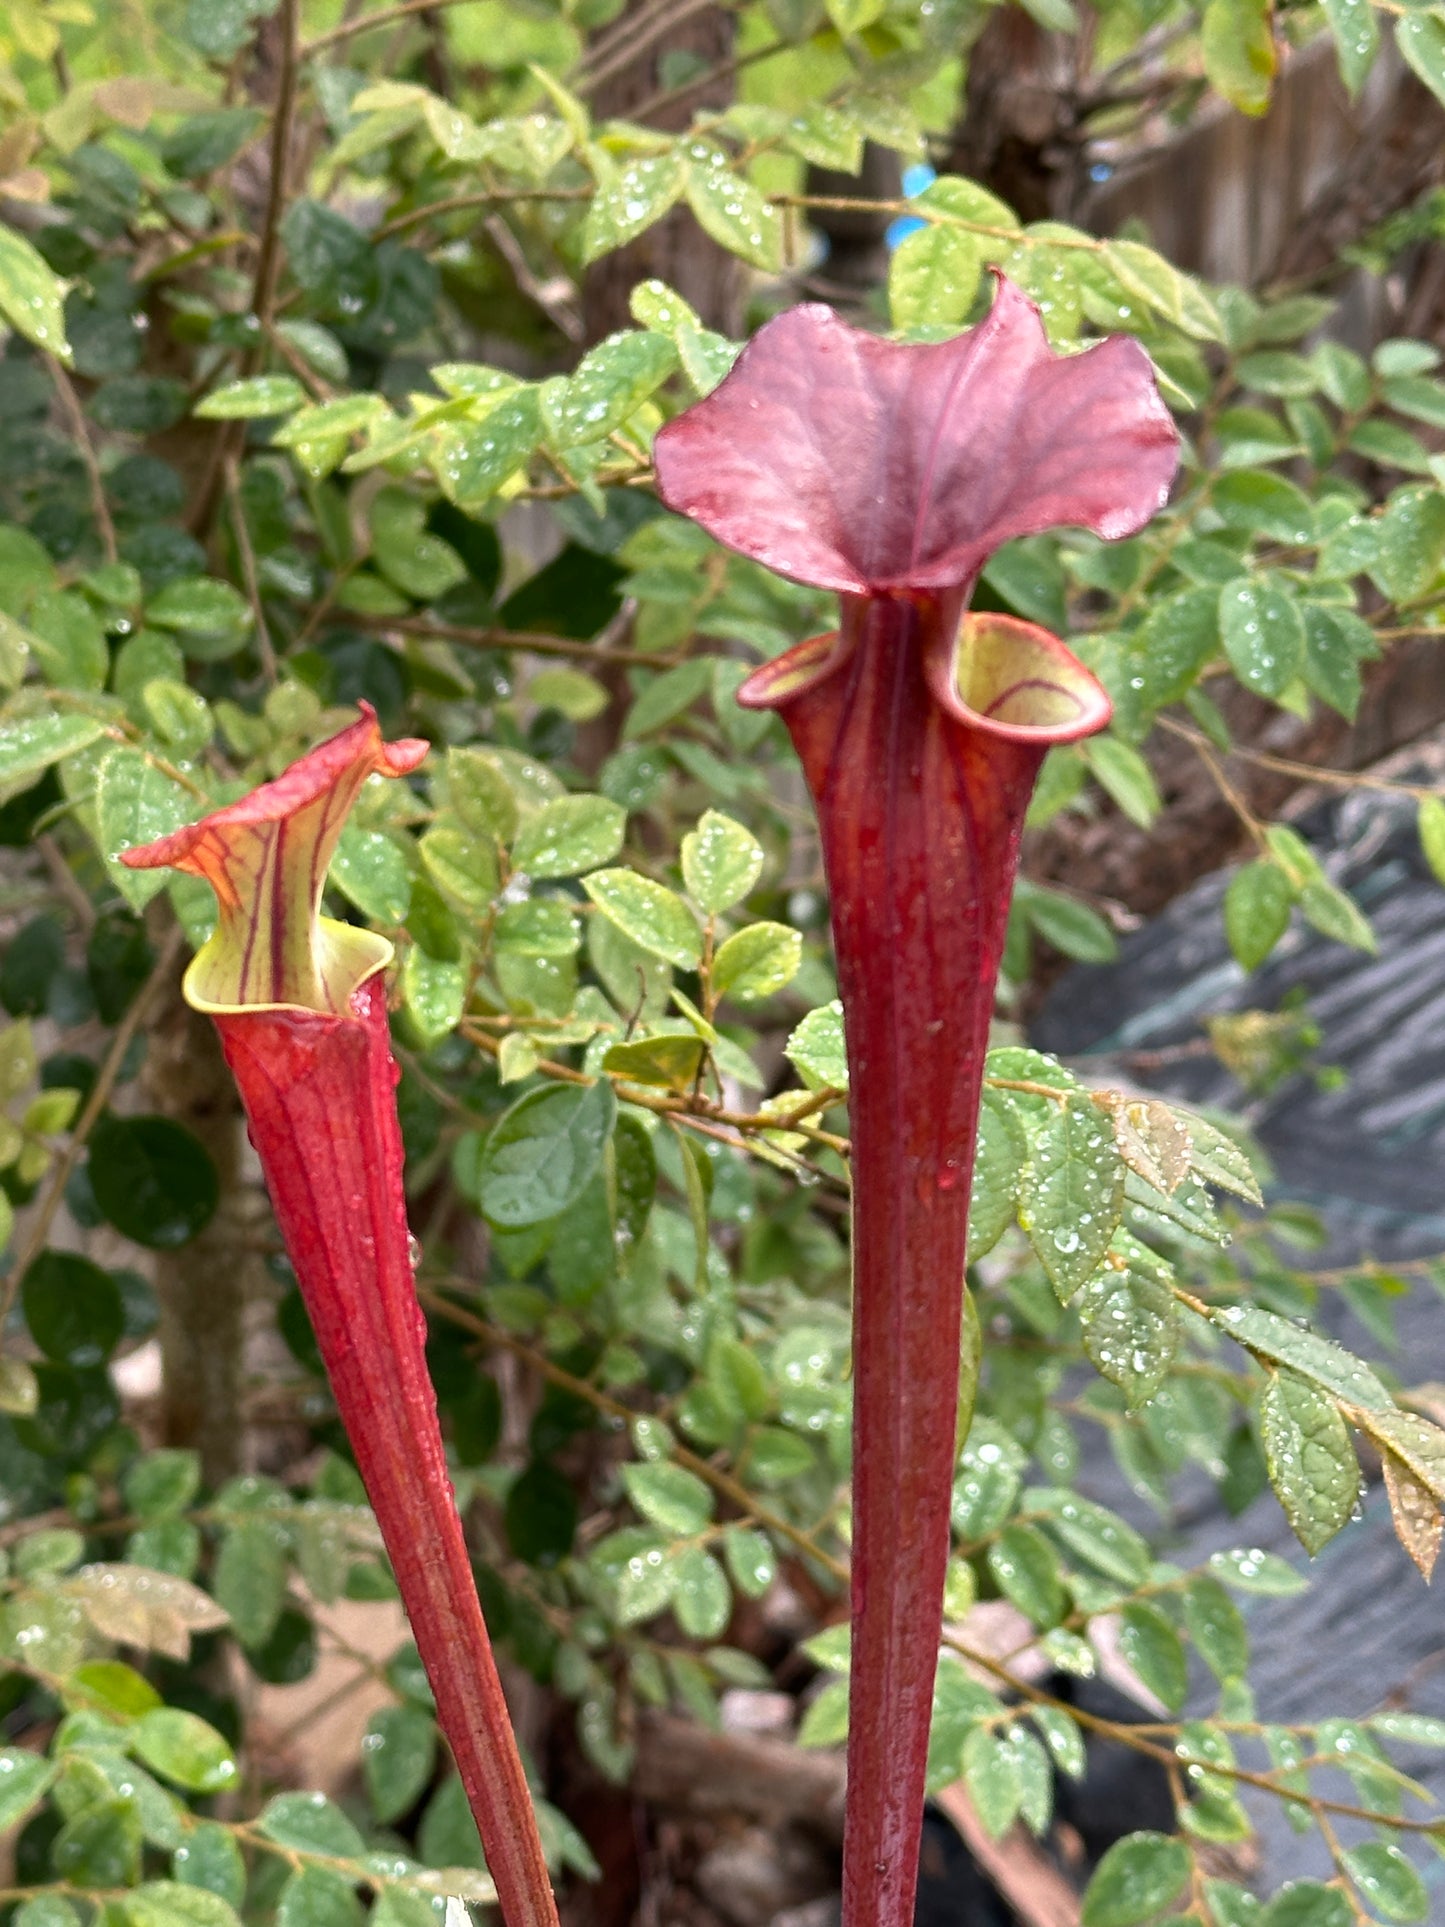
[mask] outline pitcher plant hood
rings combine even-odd
[[[897,344],[856,331],[819,306],[800,307],[765,325],[718,388],[659,432],[654,455],[661,499],[733,548],[796,580],[841,594],[841,631],[808,640],[752,673],[737,694],[743,705],[779,709],[796,745],[819,815],[849,1062],[853,1184],[854,1404],[851,1685],[844,1867],[844,1927],[907,1927],[912,1923],[957,1436],[971,1409],[978,1357],[960,1377],[969,1196],[985,1054],[1024,814],[1044,754],[1108,724],[1108,695],[1056,636],[1011,616],[964,614],[977,573],[1002,542],[1069,524],[1111,539],[1136,533],[1165,501],[1176,469],[1178,440],[1139,344],[1117,338],[1065,357],[1051,352],[1035,308],[1002,276],[990,315],[972,331],[936,345]]]
[[[185,974],[185,996],[216,1023],[339,1411],[369,1495],[483,1844],[508,1927],[555,1927],[556,1913],[527,1783],[515,1744],[451,1487],[434,1396],[425,1361],[425,1322],[417,1298],[403,1184],[404,1157],[382,971],[393,953],[385,938],[320,915],[326,873],[350,808],[372,775],[400,776],[418,766],[429,746],[418,739],[385,744],[374,712],[364,704],[360,720],[245,797],[150,845],[120,853],[131,867],[171,866],[205,878],[217,893],[218,925]]]

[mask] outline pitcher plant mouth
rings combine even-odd
[[[122,862],[134,868],[171,867],[205,879],[216,892],[218,927],[197,952],[185,975],[185,995],[194,1008],[207,1014],[285,1009],[342,1015],[359,985],[385,968],[394,953],[390,942],[376,934],[323,916],[320,909],[326,875],[349,813],[371,776],[404,776],[424,759],[431,745],[417,738],[384,743],[374,709],[363,701],[359,721],[238,801],[145,846],[120,852]]]
[[[1118,338],[1063,357],[1050,350],[1036,309],[1001,275],[990,315],[965,335],[930,345],[892,343],[849,328],[824,307],[801,306],[764,325],[719,387],[660,431],[653,449],[660,497],[729,546],[788,577],[841,595],[841,625],[752,672],[737,693],[745,707],[778,709],[796,747],[818,812],[849,1061],[853,1184],[854,1497],[851,1588],[853,1625],[844,1857],[844,1927],[907,1927],[912,1923],[957,1433],[971,1409],[978,1357],[960,1372],[968,1207],[985,1052],[1025,811],[1044,755],[1108,725],[1109,697],[1055,635],[1006,614],[963,614],[978,574],[1002,542],[1071,524],[1109,540],[1136,533],[1167,499],[1179,442],[1141,346]]]
[[[326,875],[349,811],[372,776],[398,777],[417,767],[430,745],[416,739],[384,743],[374,711],[364,703],[360,720],[242,799],[150,845],[120,853],[132,868],[169,866],[206,879],[216,892],[219,922],[184,976],[186,1000],[213,1018],[237,1086],[281,1232],[434,1694],[438,1714],[478,1826],[507,1927],[556,1927],[557,1916],[530,1796],[507,1711],[449,1478],[436,1404],[425,1361],[426,1323],[418,1303],[404,1189],[405,1156],[396,1101],[399,1071],[391,1052],[383,971],[393,952],[387,939],[320,914]]]
[[[997,612],[964,612],[952,639],[925,635],[922,665],[931,698],[959,723],[999,740],[1048,748],[1078,741],[1108,726],[1113,706],[1105,689],[1059,638],[1040,626]],[[868,603],[851,610],[846,598],[844,629],[810,638],[754,672],[740,685],[735,699],[746,708],[784,710],[788,704],[842,669],[862,639]]]

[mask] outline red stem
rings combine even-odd
[[[285,1009],[223,1014],[216,1018],[227,1060],[237,1080],[279,1224],[308,1309],[338,1408],[375,1512],[448,1740],[480,1831],[507,1927],[557,1927],[557,1915],[532,1805],[483,1617],[449,1476],[424,1350],[426,1327],[416,1296],[403,1188],[403,1149],[395,1101],[396,1067],[390,1051],[384,988],[376,977],[354,991],[348,1017]]]
[[[912,1922],[960,1408],[960,1336],[968,1207],[981,1079],[1022,821],[1044,748],[996,737],[962,722],[935,701],[924,680],[925,654],[956,628],[958,599],[845,599],[844,658],[837,669],[780,703],[815,796],[822,833],[849,1056],[854,1185],[854,1428],[853,1619],[844,1878],[844,1927],[907,1927]]]

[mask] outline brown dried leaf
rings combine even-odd
[[[1434,1496],[1392,1452],[1383,1453],[1384,1478],[1397,1537],[1428,1583],[1431,1578],[1445,1534],[1445,1519]]]
[[[228,1623],[228,1614],[211,1596],[189,1582],[169,1574],[119,1562],[90,1564],[80,1569],[65,1582],[65,1590],[75,1597],[96,1630],[106,1638],[154,1651],[179,1660],[187,1659],[191,1632],[216,1629]]]
[[[1147,1183],[1165,1195],[1173,1195],[1190,1171],[1194,1144],[1188,1126],[1170,1107],[1158,1100],[1132,1099],[1117,1091],[1096,1092],[1094,1101],[1110,1114],[1117,1148],[1124,1163]]]

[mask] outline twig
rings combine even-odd
[[[1271,771],[1300,778],[1305,781],[1338,788],[1363,789],[1398,794],[1421,800],[1442,795],[1440,786],[1410,784],[1361,772],[1314,766],[1241,745],[1232,745],[1226,755]],[[1158,720],[1165,729],[1198,749],[1205,740],[1200,734],[1173,718],[1161,716]]]
[[[264,612],[256,560],[241,500],[237,459],[233,455],[228,457],[225,470],[227,495],[248,599],[251,605],[258,649],[264,676],[273,687],[279,679],[278,664]]]
[[[75,388],[63,364],[54,355],[47,355],[46,360],[71,432],[72,439],[85,465],[89,482],[92,505],[102,546],[107,562],[114,563],[118,558],[116,532],[107,501],[98,459]]]
[[[550,635],[500,629],[480,629],[422,617],[369,617],[348,611],[347,621],[358,626],[397,631],[403,634],[446,641],[477,648],[507,648],[595,663],[614,662],[660,668],[676,667],[676,656]]]
[[[0,1285],[0,1332],[5,1326],[20,1280],[45,1244],[71,1175],[95,1125],[107,1103],[132,1042],[155,994],[169,977],[184,945],[184,932],[177,926],[169,935],[148,978],[136,994],[121,1021],[70,1138],[51,1175],[49,1184],[30,1225],[25,1244]]]
[[[281,255],[280,225],[285,210],[298,74],[299,0],[281,0],[280,29],[282,44],[281,66],[272,129],[269,190],[250,307],[264,335],[273,318]],[[255,349],[247,359],[254,359]]]
[[[713,10],[713,0],[681,0],[681,4],[659,15],[651,16],[647,25],[615,51],[601,60],[576,82],[575,91],[583,98],[588,97],[609,79],[635,65],[651,47],[693,17]]]
[[[308,60],[333,46],[363,33],[453,5],[462,4],[464,0],[402,0],[402,2],[372,14],[359,16],[345,21],[305,43],[299,50],[302,60]]]
[[[590,187],[560,187],[555,189],[477,190],[426,203],[383,222],[375,231],[374,239],[388,238],[432,217],[479,208],[527,202],[570,202],[591,201],[596,191]]]

